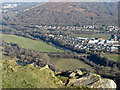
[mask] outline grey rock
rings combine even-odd
[[[90,73],[88,76],[84,76],[78,79],[75,79],[73,78],[69,80],[68,86],[72,86],[71,85],[78,87],[83,87],[86,86],[84,87],[95,88],[116,88],[117,87],[115,82],[113,80],[105,78],[101,78],[101,76],[99,75]]]

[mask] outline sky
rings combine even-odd
[[[84,1],[89,2],[112,2],[110,1],[115,2],[116,2],[120,1],[120,0],[0,0],[2,2],[43,2],[47,1],[60,2],[72,2],[70,1],[75,2],[80,2],[78,1],[82,2],[86,2]]]
[[[44,2],[48,0],[46,0],[0,0],[2,2]]]

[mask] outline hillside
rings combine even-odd
[[[14,59],[9,60],[7,59],[9,58],[5,57],[2,62],[2,70],[3,68],[2,77],[2,86],[3,88],[68,88],[72,87],[76,88],[77,87],[82,88],[88,90],[90,89],[88,88],[101,88],[116,88],[116,84],[113,80],[105,78],[101,78],[101,76],[93,73],[88,73],[85,71],[78,70],[71,72],[61,72],[55,75],[51,69],[47,66],[42,68],[37,67],[33,67],[33,65],[21,66],[17,64],[14,60]],[[65,86],[65,82],[67,85],[67,87]],[[67,83],[66,82],[67,80],[69,82]],[[85,83],[82,83],[83,82]]]
[[[40,88],[43,87],[49,87],[54,88],[52,87],[57,87],[56,84],[57,84],[59,88],[59,84],[60,85],[63,87],[65,85],[70,86],[70,87],[74,85],[76,87],[86,86],[91,87],[104,87],[109,88],[111,87],[116,88],[116,85],[113,80],[106,79],[102,79],[99,75],[93,73],[89,73],[86,69],[82,68],[82,67],[76,70],[80,70],[76,72],[71,71],[60,72],[54,71],[56,72],[56,76],[60,79],[56,79],[53,73],[51,70],[55,71],[54,70],[53,67],[49,66],[50,68],[49,70],[48,66],[44,67],[46,65],[47,65],[49,58],[47,55],[48,54],[39,53],[34,51],[26,50],[22,48],[21,48],[16,44],[12,43],[10,44],[3,42],[3,47],[4,45],[3,52],[2,61],[0,61],[3,65],[2,64],[3,76],[3,87],[21,87],[25,88],[36,87]],[[112,73],[114,72],[111,72],[111,68],[109,66],[109,70],[104,69],[103,72],[105,71],[108,72]],[[65,84],[62,86],[60,81],[61,79],[64,83]],[[61,57],[60,56],[56,54],[54,55],[51,56],[54,57],[55,55],[59,57]],[[29,55],[24,56],[23,53],[27,54]],[[67,63],[66,65],[68,64],[72,65],[71,63]],[[117,68],[113,69],[112,70],[117,70]],[[86,84],[84,84],[80,82],[84,82]],[[103,84],[106,82],[107,82],[105,85]],[[72,60],[70,59],[65,59],[68,60]],[[81,66],[84,64],[80,63],[82,64]],[[103,68],[105,68],[104,65]],[[66,82],[70,81],[69,82],[69,83]],[[19,48],[19,53],[18,51]],[[64,57],[63,55],[62,57]],[[58,63],[60,63],[59,61]],[[49,71],[50,69],[50,73]],[[116,72],[118,71],[114,71]],[[71,73],[73,72],[73,74]],[[55,80],[53,79],[55,78]],[[34,59],[35,58],[37,59]],[[22,86],[19,86],[20,85]]]
[[[40,70],[39,66],[38,68],[33,67],[32,65],[22,66],[18,65],[14,60],[15,59],[11,60],[8,60],[8,59],[6,56],[3,60],[2,65],[3,66],[2,70],[3,68],[2,77],[3,75],[2,80],[2,87],[5,88],[54,88],[63,87],[63,86],[60,80],[54,77],[54,75],[52,71],[53,70],[48,69],[50,68],[42,69]],[[9,61],[6,61],[7,60]]]
[[[72,25],[95,24],[102,24],[113,25],[117,25],[118,15],[118,3],[113,2],[109,3],[105,3],[99,2],[100,3],[95,2],[89,3],[91,2],[83,3],[84,2],[75,3],[71,2],[67,3],[60,2],[58,3],[44,3],[37,6],[37,7],[25,9],[24,12],[18,13],[17,13],[15,17],[14,16],[12,22],[11,21],[12,16],[9,17],[9,19],[5,19],[8,18],[8,15],[3,17],[3,21],[5,20],[10,21],[10,23],[16,23],[20,24],[20,23],[24,24],[27,23],[25,24],[44,25],[63,25],[63,26],[68,25]]]

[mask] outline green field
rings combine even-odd
[[[116,54],[108,54],[110,55],[105,55],[111,60],[115,60],[120,61],[120,55]]]
[[[0,63],[0,90],[2,87],[2,63]]]
[[[64,52],[61,50],[56,48],[49,45],[48,45],[42,41],[37,41],[22,37],[14,35],[4,34],[2,34],[2,37],[5,42],[10,43],[11,42],[16,43],[21,47],[26,49],[39,51],[42,52]]]
[[[14,60],[8,60],[7,56],[6,59],[5,57],[3,61],[2,59],[3,70],[2,71],[2,87],[5,88],[55,88],[64,87],[64,86],[61,82],[60,84],[60,80],[54,76],[54,75],[53,71],[48,68],[40,70],[40,68],[38,67],[33,67],[32,65],[22,66],[18,65]],[[9,61],[4,61],[7,60]]]
[[[111,35],[112,34],[79,34],[74,36],[78,37],[91,38],[96,38],[101,37],[105,39],[110,39]]]
[[[59,58],[51,58],[51,64],[52,62],[53,66],[54,64],[56,69],[60,69],[61,71],[68,70],[75,70],[80,68],[84,68],[90,71],[93,71],[92,67],[77,59],[73,59]]]

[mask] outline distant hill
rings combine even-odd
[[[43,3],[35,4],[35,6],[30,7],[32,8],[25,9],[21,12],[19,12],[15,15],[16,16],[10,14],[9,17],[9,19],[5,17],[8,17],[8,15],[3,15],[3,23],[5,19],[6,23],[16,23],[21,24],[19,23],[26,24],[32,24],[37,25],[35,24],[42,25],[63,25],[61,26],[70,25],[75,25],[98,24],[115,25],[119,24],[118,23],[118,3],[116,2],[111,2],[107,3],[99,2],[100,3],[94,2],[70,2],[68,3],[62,2],[54,3],[51,2],[47,3]],[[21,9],[17,7],[19,9],[18,11]],[[13,18],[13,20],[10,19],[11,18]]]
[[[41,24],[46,25],[70,25],[87,24],[95,24],[93,23],[101,24],[116,25],[118,22],[118,4],[116,3],[46,3],[44,4],[39,6],[32,9],[26,11],[17,15],[17,20],[19,20],[26,23],[29,23],[41,25]]]

